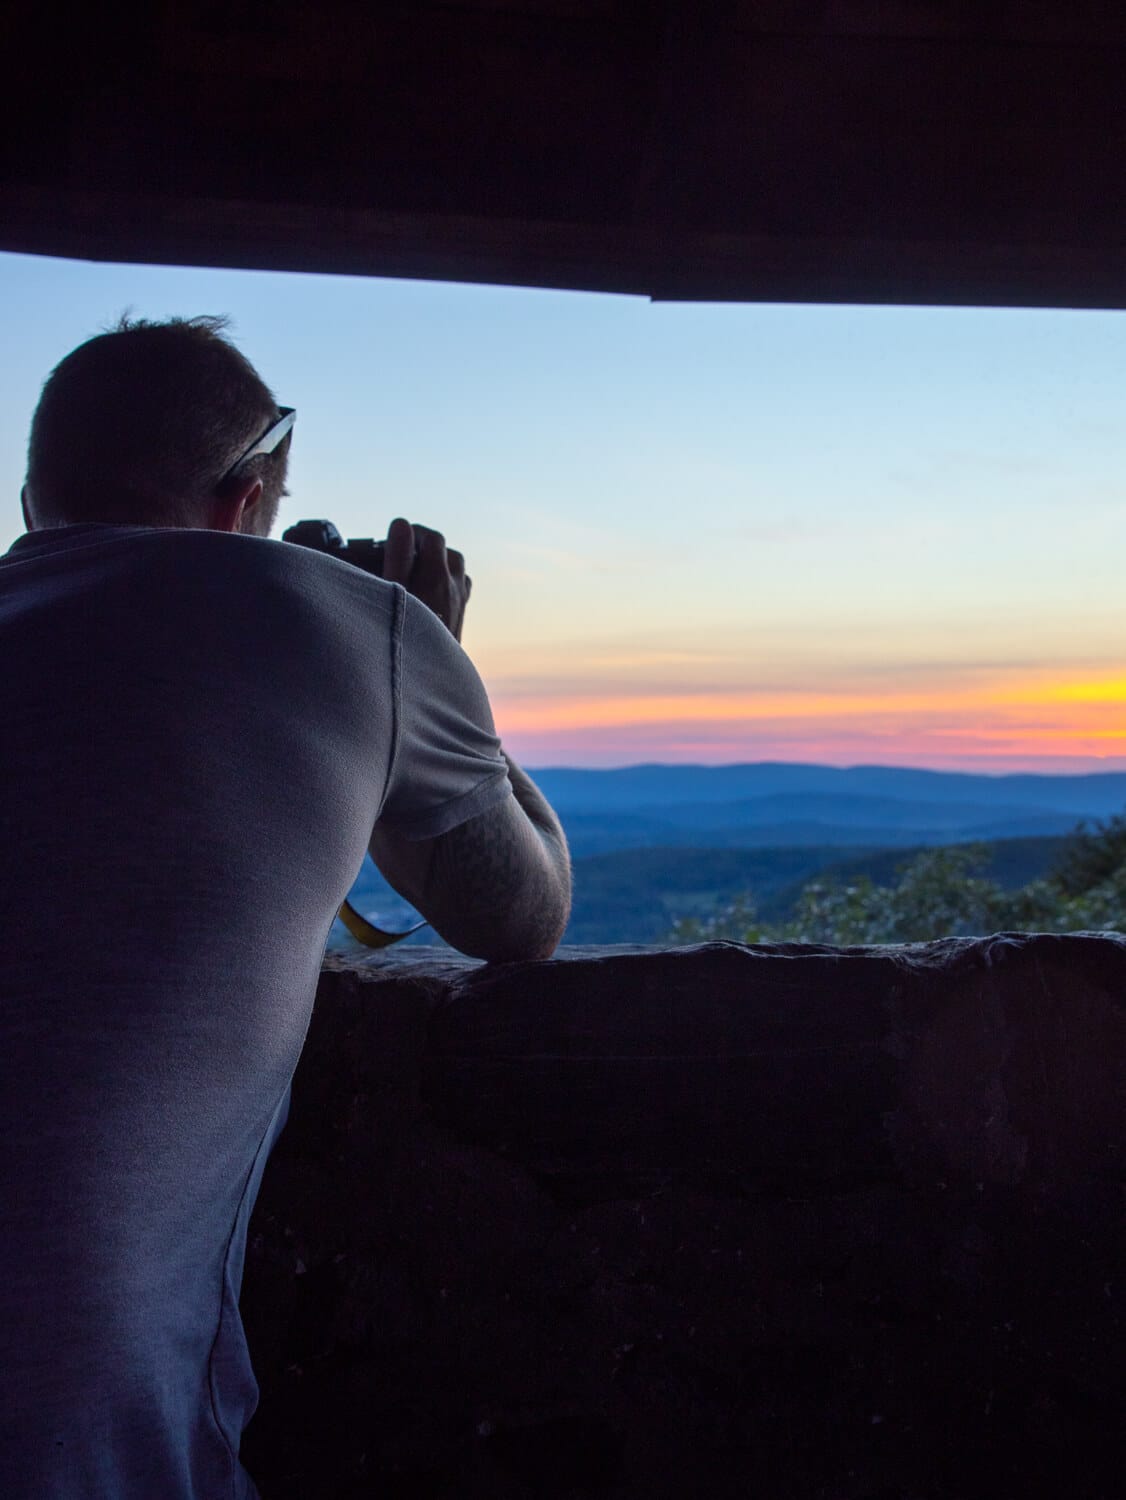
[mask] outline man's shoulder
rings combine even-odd
[[[258,652],[284,655],[300,646],[302,655],[376,657],[400,636],[404,607],[403,590],[346,563],[299,546],[266,538],[198,529],[113,526],[78,526],[28,534],[0,559],[0,586],[10,627],[17,630],[24,614],[68,619],[145,618],[150,634],[190,633],[201,641],[252,642]]]
[[[273,622],[284,637],[293,629],[316,637],[325,649],[372,646],[377,636],[397,635],[402,612],[402,590],[347,563],[294,544],[239,534],[191,531],[169,545],[158,571],[167,574],[171,587],[197,588],[222,611],[230,611],[247,621],[256,616],[264,630]]]
[[[20,571],[69,571],[73,567],[92,577],[101,569],[108,579],[128,574],[160,580],[186,573],[222,586],[241,580],[291,586],[305,593],[352,596],[390,605],[398,588],[349,564],[310,549],[274,539],[205,529],[85,523],[28,533],[18,538],[0,560]]]

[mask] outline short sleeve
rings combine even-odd
[[[430,609],[400,589],[394,626],[393,667],[396,709],[395,739],[386,791],[378,822],[411,840],[437,837],[504,802],[512,793],[486,690],[471,660]]]

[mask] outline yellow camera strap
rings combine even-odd
[[[394,933],[388,932],[376,926],[361,915],[346,899],[338,912],[339,918],[351,935],[359,942],[368,948],[379,949],[392,945],[415,933],[428,924],[420,922],[406,931]]]

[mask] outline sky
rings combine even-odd
[[[381,536],[394,515],[437,527],[464,552],[475,585],[462,641],[486,681],[505,748],[529,766],[780,760],[996,771],[1126,770],[1126,313],[659,303],[636,297],[367,278],[119,265],[0,254],[0,551],[18,535],[27,428],[44,377],[65,353],[121,316],[229,314],[234,337],[284,404],[297,407],[289,486],[276,532],[302,516],[330,518],[346,536]]]

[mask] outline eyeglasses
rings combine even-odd
[[[297,412],[293,408],[279,407],[277,420],[233,463],[220,479],[220,485],[230,478],[246,463],[255,457],[272,453],[293,428]]]

